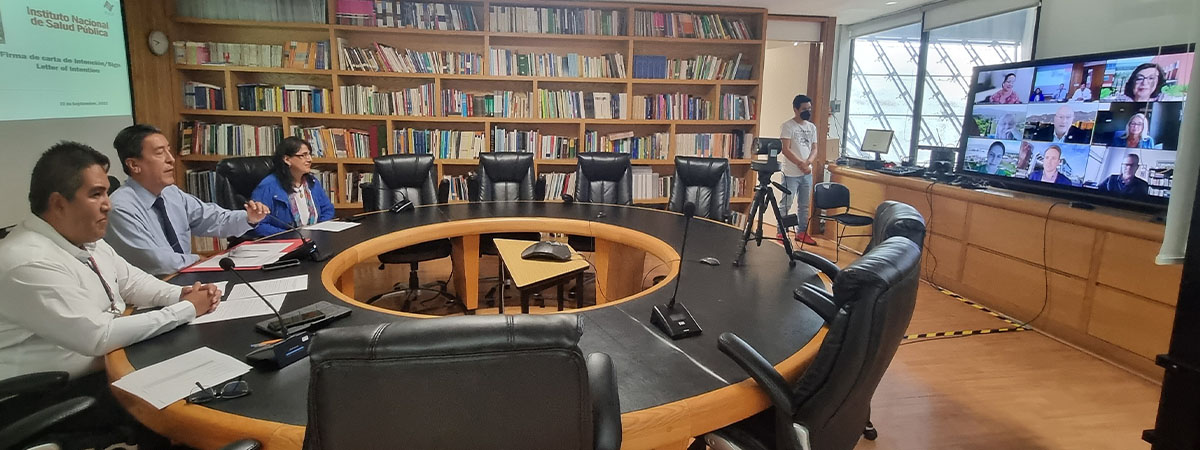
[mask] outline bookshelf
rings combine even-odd
[[[595,2],[465,0],[439,3],[385,2],[409,11],[403,20],[421,18],[430,29],[369,26],[362,23],[402,20],[399,15],[374,13],[378,0],[326,0],[326,23],[254,21],[186,17],[169,2],[163,8],[174,43],[183,43],[183,57],[169,53],[155,62],[170,65],[174,123],[234,124],[261,127],[291,136],[293,129],[339,128],[373,133],[366,154],[338,156],[335,148],[314,160],[314,170],[327,171],[344,181],[353,172],[371,172],[371,153],[396,153],[402,130],[439,130],[467,136],[473,151],[489,151],[501,138],[496,131],[533,132],[561,145],[573,140],[577,151],[585,151],[590,137],[629,135],[665,143],[665,159],[633,159],[634,165],[662,176],[672,176],[674,156],[696,153],[682,144],[706,140],[693,137],[713,133],[725,136],[711,140],[744,147],[729,153],[732,175],[749,189],[756,181],[743,143],[760,132],[758,123],[767,12],[758,8]],[[211,154],[199,148],[183,148],[181,129],[169,130],[184,169],[198,171],[212,168],[219,159],[240,154]],[[182,91],[188,83],[217,87],[225,108],[187,109]],[[461,149],[446,155],[435,154],[439,177],[462,176],[472,171],[478,162]],[[347,114],[346,101],[361,102],[374,93],[373,101],[399,101],[395,111],[427,111],[427,115]],[[535,152],[535,170],[540,174],[571,171],[577,161],[567,152]],[[501,97],[529,107],[508,117],[493,117],[478,113],[493,108],[501,114]],[[346,183],[336,183],[335,205],[343,214],[361,208],[361,203],[347,201]],[[248,53],[240,55],[241,65],[213,64],[237,47],[239,53],[257,45],[255,63],[246,63]],[[238,87],[259,86],[258,109],[285,109],[276,111],[243,110],[247,101]],[[189,53],[188,44],[222,49],[204,59]],[[664,67],[639,66],[635,77],[635,56],[663,59]],[[636,199],[634,203],[662,206],[667,200],[664,193]],[[748,194],[732,198],[734,211],[745,212],[751,199]],[[516,73],[548,73],[529,66],[556,65],[557,77]],[[429,101],[426,108],[403,107],[415,97]],[[284,108],[262,107],[263,95],[269,95]],[[722,34],[745,34],[747,39],[712,38]],[[207,0],[188,0],[190,12]],[[656,112],[648,118],[634,104]],[[272,147],[257,143],[257,151],[265,153]],[[324,112],[309,112],[318,100]],[[296,89],[312,93],[295,98]],[[602,114],[600,105],[609,106],[610,114]],[[533,26],[549,32],[527,32]],[[178,170],[181,186],[186,170]],[[343,97],[348,92],[359,94],[353,99]],[[604,34],[577,34],[590,30]]]

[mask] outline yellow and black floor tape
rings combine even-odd
[[[974,308],[990,315],[1011,325],[1011,327],[969,330],[931,332],[914,334],[904,336],[904,339],[909,340],[953,336],[961,336],[983,334],[993,334],[1018,331],[1026,331],[1030,329],[1011,318],[972,301],[954,292],[932,283],[928,283],[933,287],[943,294],[955,299]]]

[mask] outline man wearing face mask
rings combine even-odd
[[[813,107],[811,99],[802,93],[793,99],[794,117],[782,123],[780,134],[783,158],[779,158],[784,185],[792,194],[784,194],[781,203],[782,214],[789,215],[794,197],[799,219],[795,240],[808,245],[818,245],[807,233],[810,199],[812,188],[812,175],[813,165],[816,158],[817,128],[811,121]],[[781,237],[786,238],[781,231]]]

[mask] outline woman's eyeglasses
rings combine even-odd
[[[189,395],[186,399],[188,403],[195,404],[203,404],[218,399],[229,399],[241,397],[250,394],[251,391],[247,382],[242,380],[232,380],[221,385],[205,388],[198,382],[195,383],[200,390]]]

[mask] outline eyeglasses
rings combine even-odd
[[[1140,83],[1144,82],[1149,81],[1157,82],[1158,80],[1158,76],[1146,76],[1138,75],[1133,78],[1136,83]]]
[[[293,156],[293,157],[311,159],[313,154],[309,153],[298,153],[294,155]]]
[[[240,380],[232,380],[221,385],[208,388],[204,388],[199,382],[194,383],[200,390],[189,395],[186,399],[187,403],[196,404],[203,404],[218,399],[229,399],[247,396],[251,392],[247,381]]]

